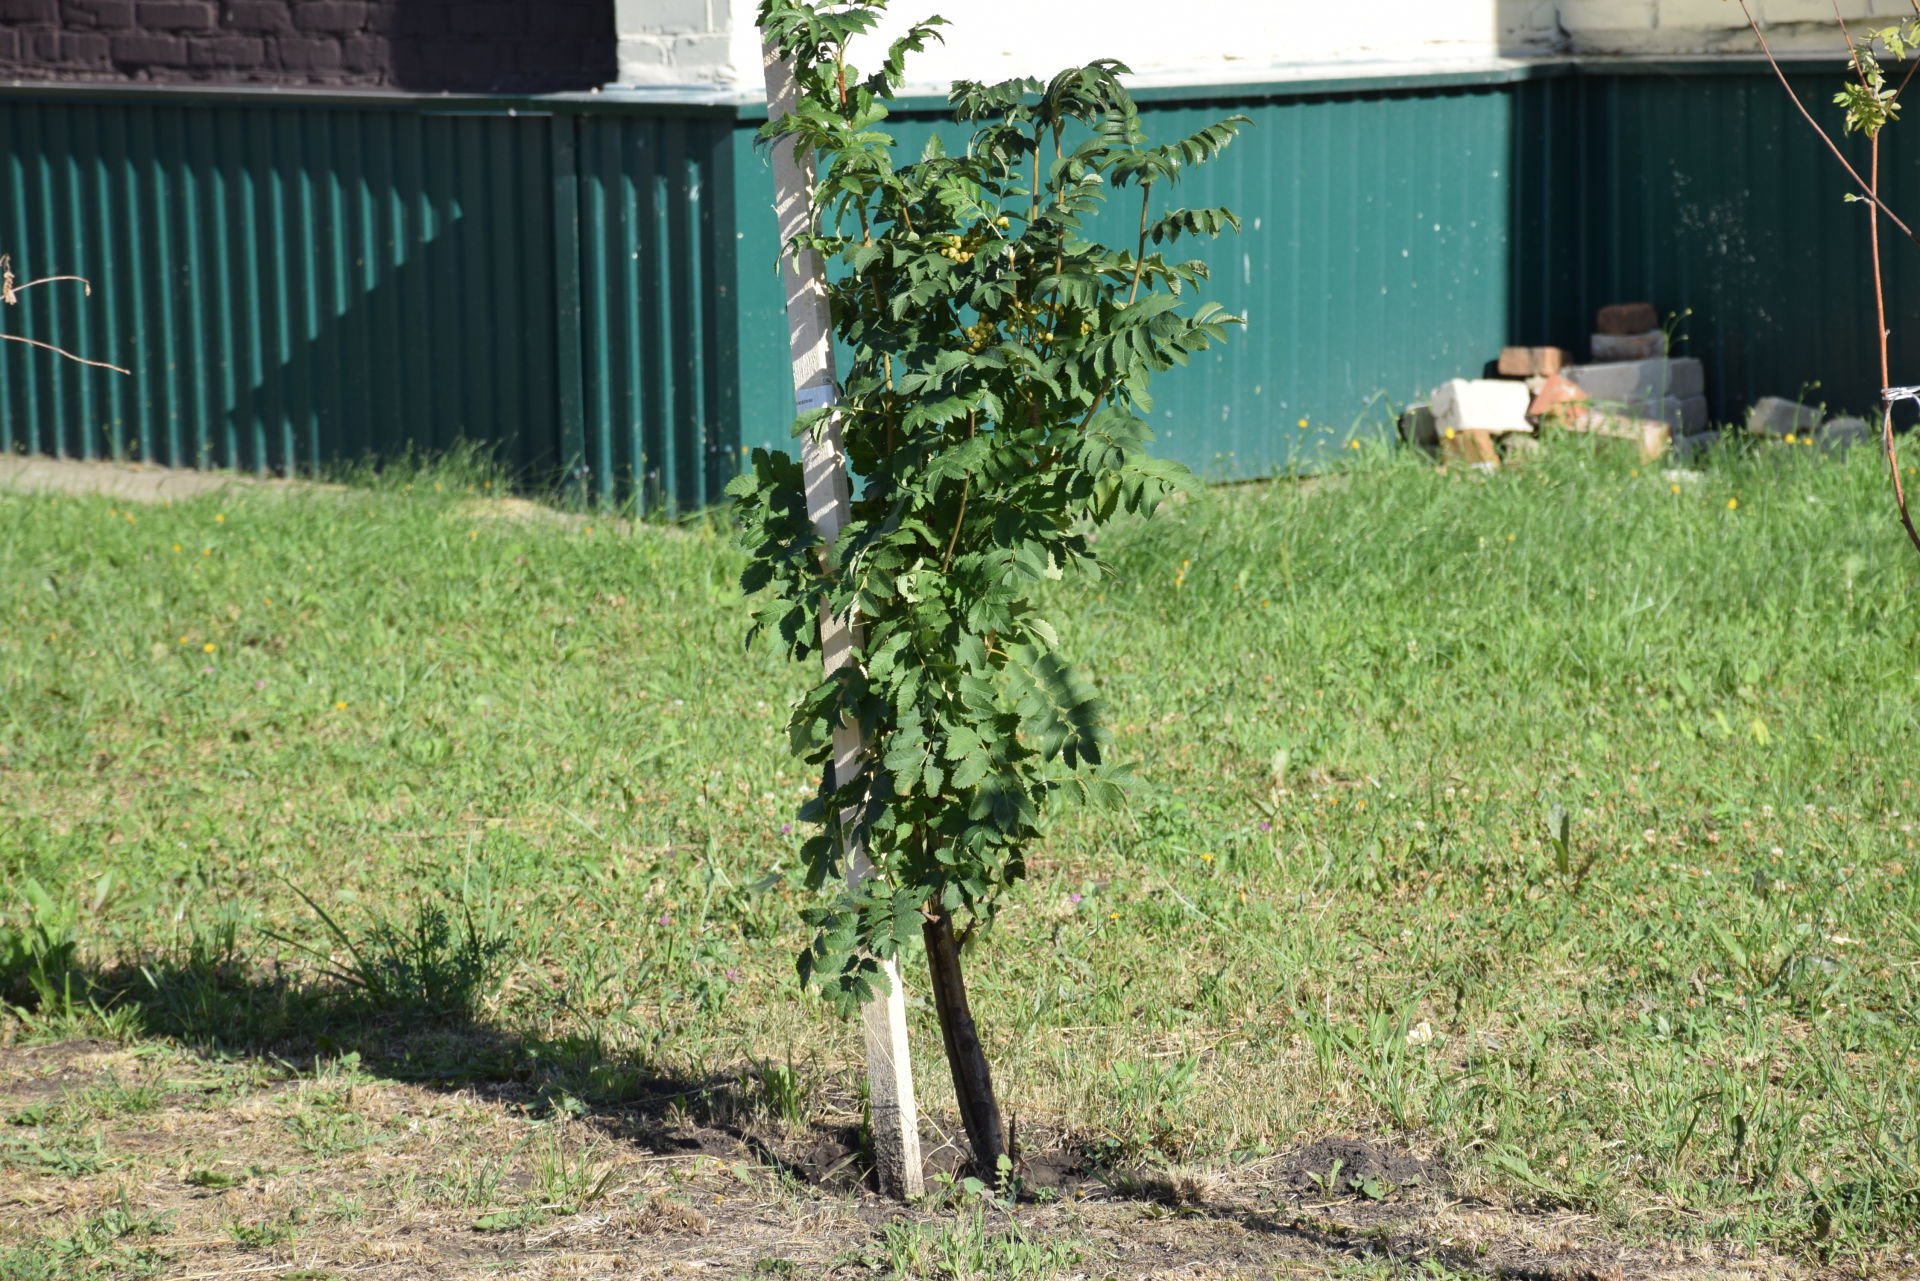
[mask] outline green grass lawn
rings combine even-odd
[[[1920,1232],[1920,795],[1915,776],[1920,561],[1900,538],[1879,461],[1790,451],[1710,458],[1698,479],[1565,445],[1500,476],[1442,475],[1413,460],[1376,460],[1339,479],[1219,490],[1110,537],[1111,577],[1063,585],[1055,614],[1066,650],[1096,676],[1137,787],[1131,811],[1072,815],[1035,855],[1032,877],[968,956],[976,1013],[1023,1145],[1061,1144],[1117,1170],[1231,1172],[1323,1134],[1365,1134],[1441,1159],[1455,1196],[1582,1212],[1624,1240],[1709,1243],[1868,1272],[1895,1266]],[[505,1082],[560,1111],[714,1106],[715,1090],[796,1121],[849,1109],[859,1035],[798,989],[794,809],[813,784],[785,755],[784,708],[804,680],[765,647],[742,651],[746,613],[725,528],[501,517],[478,476],[451,468],[368,489],[251,493],[130,511],[107,499],[0,497],[0,958],[16,1044],[92,1035],[295,1064],[356,1051],[386,1081]],[[922,1104],[954,1128],[931,1007],[911,1002]]]

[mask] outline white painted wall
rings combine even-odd
[[[1737,0],[1375,0],[1352,9],[1322,0],[1134,0],[896,0],[878,38],[890,38],[922,14],[947,10],[946,40],[915,60],[911,90],[943,93],[951,79],[1041,75],[1097,57],[1117,57],[1134,69],[1136,84],[1211,83],[1485,65],[1492,61],[1568,55],[1751,55],[1759,52]],[[753,23],[757,0],[615,0],[622,84],[637,87],[690,87],[753,98],[762,91],[758,39]],[[1842,49],[1832,18],[1832,0],[1747,0],[1777,50],[1801,55]],[[1838,0],[1849,21],[1913,14],[1909,0]]]

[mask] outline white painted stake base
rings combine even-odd
[[[925,1194],[902,984],[896,963],[889,961],[881,965],[889,992],[868,1002],[862,1011],[876,1171],[881,1193],[904,1201]],[[835,404],[829,309],[824,290],[824,272],[817,253],[782,256],[797,408],[803,412]],[[802,463],[809,516],[825,544],[830,546],[850,518],[851,499],[837,414],[831,415],[805,439]],[[812,166],[797,163],[790,142],[775,145],[776,212],[782,246],[809,228]],[[856,619],[823,616],[819,624],[824,667],[829,674],[851,664],[860,633]],[[768,47],[762,51],[771,119],[791,113],[798,99],[792,69]],[[864,745],[855,726],[843,725],[834,730],[833,780],[851,779],[861,768]],[[848,884],[854,888],[873,873],[864,849],[856,845],[848,850]]]

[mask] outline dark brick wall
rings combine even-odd
[[[616,74],[613,0],[0,0],[0,79],[298,86],[375,86],[416,91],[535,92],[590,88],[610,82]]]

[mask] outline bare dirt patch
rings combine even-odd
[[[53,1275],[192,1277],[290,1275],[317,1278],[951,1276],[925,1262],[977,1251],[1039,1251],[1058,1264],[1020,1275],[1137,1278],[1418,1275],[1428,1261],[1462,1275],[1580,1281],[1651,1278],[1782,1278],[1800,1275],[1779,1260],[1620,1246],[1578,1214],[1530,1214],[1449,1198],[1439,1164],[1367,1138],[1332,1137],[1261,1163],[1219,1171],[1101,1172],[1056,1143],[1023,1159],[1030,1199],[1016,1205],[968,1196],[948,1177],[926,1205],[903,1210],[867,1190],[855,1131],[836,1125],[753,1130],[663,1118],[657,1109],[556,1116],[505,1088],[453,1089],[384,1080],[354,1065],[213,1061],[171,1048],[76,1041],[0,1052],[0,1276],[49,1265]]]
[[[64,459],[0,454],[0,489],[39,494],[97,495],[148,504],[187,499],[231,489],[296,488],[339,488],[307,482],[246,476],[225,472],[163,467],[132,463]]]

